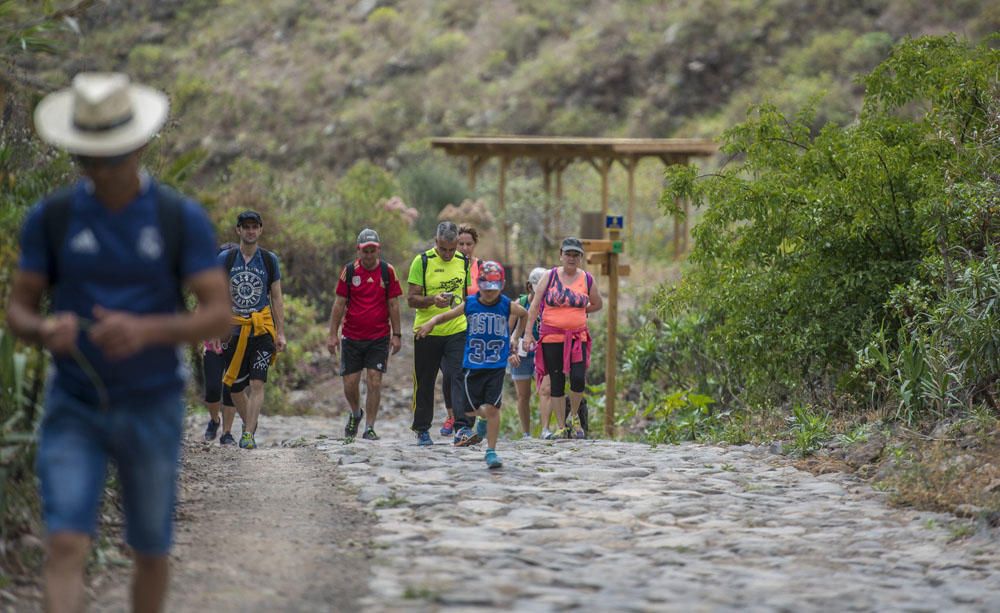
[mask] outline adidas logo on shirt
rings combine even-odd
[[[75,253],[88,254],[95,254],[99,252],[99,245],[96,238],[93,233],[89,228],[85,228],[74,236],[70,242],[70,250]]]

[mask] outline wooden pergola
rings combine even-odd
[[[466,157],[469,189],[475,190],[478,170],[492,158],[499,158],[498,208],[505,212],[506,174],[512,161],[520,158],[536,160],[542,171],[547,198],[545,216],[545,236],[551,236],[551,230],[559,228],[563,197],[562,174],[570,164],[580,161],[590,164],[601,176],[601,219],[608,214],[609,174],[616,161],[628,172],[628,193],[625,234],[630,234],[634,225],[635,191],[634,174],[640,160],[646,157],[658,158],[665,164],[687,164],[692,157],[710,157],[718,151],[714,142],[706,139],[660,139],[512,136],[489,137],[444,137],[431,139],[432,146],[441,149],[450,155]],[[686,248],[688,204],[680,203],[685,213],[682,220],[674,217],[674,250],[676,255]],[[504,254],[505,261],[510,262],[508,229],[504,223],[503,232]],[[554,176],[556,209],[551,211],[553,175]]]

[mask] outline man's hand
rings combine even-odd
[[[79,331],[79,321],[75,313],[61,312],[44,319],[41,324],[38,333],[42,343],[50,352],[56,355],[64,355],[70,353],[76,344]]]
[[[282,352],[286,349],[287,345],[286,339],[284,334],[278,333],[275,346],[277,352]]]
[[[391,350],[390,355],[395,355],[400,351],[401,347],[401,337],[394,335],[390,337],[390,342]]]
[[[327,346],[328,352],[333,356],[337,355],[340,345],[340,339],[338,334],[335,332],[328,335]]]
[[[446,292],[447,293],[440,293],[434,297],[434,306],[441,308],[445,308],[451,306],[454,295]]]
[[[89,332],[90,339],[105,355],[109,360],[114,361],[128,358],[143,349],[146,345],[146,329],[141,317],[127,312],[110,310],[98,305],[93,310],[95,321]]]

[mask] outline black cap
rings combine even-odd
[[[259,213],[251,210],[246,210],[238,215],[236,225],[238,226],[242,225],[246,221],[256,221],[259,225],[263,225],[262,219]]]
[[[360,232],[357,238],[357,246],[362,247],[370,245],[380,245],[380,239],[378,233],[372,229],[366,228]]]
[[[561,248],[561,252],[574,251],[584,254],[584,249],[581,240],[575,237],[567,237],[562,241]]]

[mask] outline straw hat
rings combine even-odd
[[[34,115],[36,130],[43,141],[74,154],[97,157],[111,157],[131,152],[146,144],[165,123],[169,105],[166,95],[152,88],[131,83],[128,76],[120,73],[80,73],[74,77],[71,87],[49,94],[38,104]]]

